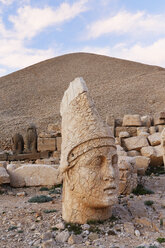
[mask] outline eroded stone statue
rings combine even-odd
[[[25,139],[26,152],[30,152],[34,153],[37,152],[37,132],[36,128],[34,124],[31,124],[27,129]]]
[[[18,133],[16,133],[12,138],[12,146],[13,154],[19,154],[23,153],[24,149],[24,140],[22,135]]]
[[[76,78],[70,85],[63,97],[60,110],[62,118],[62,145],[60,169],[63,174],[63,191],[62,214],[64,220],[68,222],[84,224],[89,220],[101,220],[108,219],[111,215],[111,206],[116,203],[118,192],[118,184],[119,176],[117,162],[117,154],[114,137],[113,137],[107,124],[104,123],[98,113],[92,100],[89,95],[88,90],[84,81],[82,78]]]

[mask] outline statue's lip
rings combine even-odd
[[[115,189],[116,189],[116,186],[114,185],[110,185],[112,186],[109,186],[105,188],[104,187],[104,191]]]

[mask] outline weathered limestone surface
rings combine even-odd
[[[145,171],[146,171],[150,163],[150,158],[143,156],[137,156],[136,155],[135,160],[137,171],[137,173],[140,175],[145,175]]]
[[[122,194],[126,195],[131,193],[134,188],[136,188],[137,184],[137,169],[135,163],[135,158],[126,156],[120,156],[118,157],[119,175],[119,180],[120,178],[119,185],[119,193]]]
[[[149,136],[148,137],[149,142],[151,146],[156,146],[161,144],[161,135],[158,131],[157,133],[155,133]]]
[[[26,164],[22,165],[14,164],[10,164],[7,166],[7,170],[10,176],[10,185],[14,187],[34,186],[40,186],[53,185],[60,184],[62,181],[62,179],[59,172],[59,169],[54,168],[53,166],[40,164]]]
[[[56,149],[56,138],[38,138],[38,151],[55,151]]]
[[[123,124],[121,125],[126,126],[133,126],[131,127],[136,126],[134,127],[142,126],[142,122],[140,116],[141,115],[124,115],[123,122]]]
[[[149,144],[147,138],[143,136],[138,136],[129,138],[123,140],[123,143],[126,148],[128,151],[133,150],[141,151],[139,150],[143,147],[149,146]]]
[[[141,150],[142,157],[143,156],[150,158],[150,165],[153,166],[161,166],[163,163],[163,153],[161,145],[156,146],[152,147],[153,146],[143,147]]]
[[[9,175],[4,167],[0,167],[0,185],[3,184],[5,184],[10,183],[10,179]]]
[[[76,78],[70,85],[63,97],[60,110],[62,118],[62,147],[60,168],[63,175],[63,192],[62,215],[64,220],[68,222],[79,223],[83,224],[92,219],[95,220],[108,219],[111,215],[111,207],[117,200],[118,177],[117,152],[114,138],[111,133],[107,124],[103,122],[97,111],[93,102],[89,95],[88,90],[84,81],[82,78]]]

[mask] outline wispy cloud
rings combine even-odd
[[[52,7],[38,8],[34,8],[29,5],[18,9],[17,15],[13,16],[10,16],[9,19],[13,24],[14,26],[14,30],[20,38],[31,38],[33,37],[46,28],[53,25],[56,26],[72,19],[73,19],[81,13],[87,10],[86,5],[87,0],[81,0],[72,4],[72,5],[68,3],[63,3],[56,9],[50,8]]]
[[[13,0],[0,0],[0,4],[1,3],[5,5],[9,5],[13,3],[15,1]]]
[[[137,43],[132,46],[122,43],[114,45],[116,46],[97,47],[93,47],[87,46],[81,49],[81,51],[85,52],[89,52],[99,54],[125,59],[144,63],[154,65],[159,65],[163,67],[165,67],[165,57],[163,51],[165,51],[165,38],[163,38],[156,41],[149,45],[145,45],[139,44]]]
[[[35,8],[29,5],[23,6],[18,9],[16,15],[10,15],[8,19],[12,25],[13,28],[7,29],[4,22],[0,18],[0,66],[3,68],[0,68],[1,75],[4,71],[3,67],[6,66],[7,68],[16,69],[22,68],[46,59],[55,56],[59,55],[59,48],[55,45],[51,48],[43,49],[29,48],[29,42],[40,33],[50,26],[57,27],[67,21],[71,20],[76,17],[81,13],[87,10],[86,3],[89,1],[85,0],[75,1],[75,2],[71,4],[65,2],[60,5],[56,8],[47,7],[41,8]],[[2,2],[6,4],[12,1],[0,0]],[[28,41],[28,47],[27,44],[27,39]],[[54,45],[56,42],[54,40]]]
[[[147,33],[155,34],[156,35],[164,33],[165,35],[165,16],[163,15],[156,15],[148,14],[142,11],[136,12],[137,13],[133,13],[126,11],[122,11],[120,12],[119,12],[115,15],[105,19],[98,20],[88,25],[87,30],[88,34],[87,36],[89,39],[92,38],[94,39],[106,34],[111,34],[113,33],[117,35],[128,34],[133,35],[137,35],[141,34],[145,35]]]

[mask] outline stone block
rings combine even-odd
[[[10,183],[10,179],[9,175],[4,167],[0,167],[0,186],[2,184],[6,184]]]
[[[56,141],[57,149],[58,152],[61,152],[61,149],[62,137],[56,137]]]
[[[136,163],[137,173],[140,175],[145,175],[145,171],[146,171],[150,163],[150,158],[143,156],[139,156],[135,157],[135,165]]]
[[[131,193],[134,188],[136,188],[137,184],[137,171],[135,163],[135,159],[133,157],[123,156],[119,156],[118,158],[119,176],[119,194],[122,194],[126,195]]]
[[[157,132],[158,128],[155,126],[151,126],[149,129],[149,131],[151,135]]]
[[[131,137],[133,136],[137,136],[137,127],[116,127],[115,132],[115,137],[119,137],[120,132],[128,132]]]
[[[130,137],[130,134],[127,132],[120,132],[119,134],[119,138],[126,138]]]
[[[160,112],[158,115],[157,113],[154,117],[154,124],[155,126],[160,125],[164,125],[165,123],[165,119],[159,118],[161,117]]]
[[[142,126],[146,127],[150,127],[152,125],[153,119],[151,116],[147,115],[146,116],[142,116],[141,118]]]
[[[151,146],[156,146],[161,144],[161,135],[158,131],[157,133],[155,133],[151,135],[148,136],[148,139]]]
[[[123,143],[126,148],[128,151],[133,150],[141,151],[139,150],[143,147],[149,146],[149,144],[147,138],[143,136],[137,136],[135,137],[127,138],[123,140]]]
[[[163,152],[161,146],[162,145],[158,145],[158,146],[151,147],[153,146],[143,147],[141,150],[142,157],[143,156],[150,158],[150,165],[153,166],[161,166],[163,163]]]
[[[62,182],[62,178],[59,172],[59,169],[57,169],[52,166],[43,164],[27,164],[16,166],[12,164],[10,164],[7,166],[7,170],[10,176],[10,182],[11,186],[15,187],[34,186],[48,186],[60,184]]]
[[[55,151],[56,149],[56,138],[38,138],[38,151]]]
[[[141,153],[140,152],[135,150],[130,150],[132,151],[128,151],[127,154],[129,157],[141,156]]]
[[[165,125],[158,125],[157,128],[159,133],[161,133],[165,127]]]
[[[144,132],[148,133],[149,129],[148,127],[137,127],[137,136],[142,135],[140,134]]]
[[[121,145],[116,145],[117,149],[117,152],[118,156],[127,156],[127,152],[125,151],[124,151],[123,147],[119,146]]]
[[[121,125],[125,126],[132,126],[133,128],[133,126],[137,127],[142,126],[142,122],[140,116],[141,115],[124,115],[123,122],[124,123]]]

